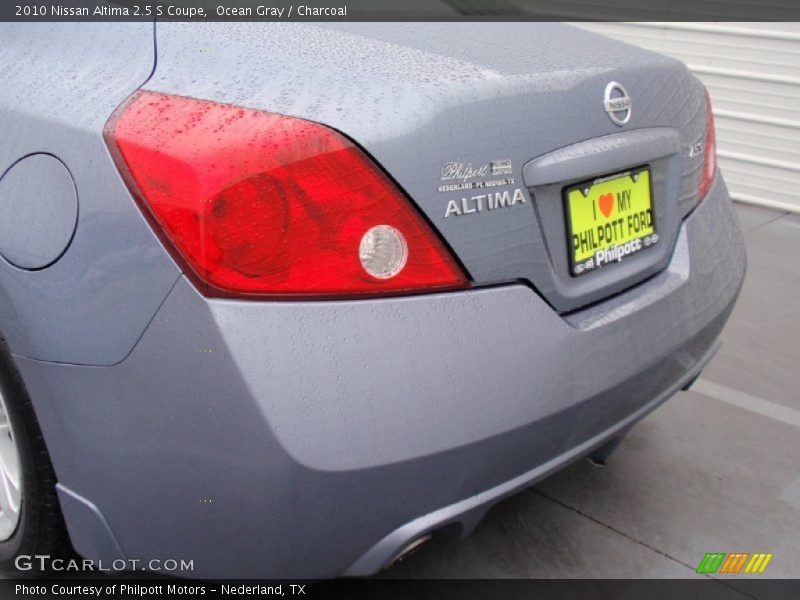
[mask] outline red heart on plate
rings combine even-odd
[[[607,193],[602,195],[598,199],[598,206],[600,210],[607,219],[612,212],[614,207],[614,203],[615,197],[613,193]]]

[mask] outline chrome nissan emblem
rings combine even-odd
[[[604,96],[604,107],[610,118],[616,124],[621,126],[627,123],[630,119],[632,102],[630,97],[624,87],[619,83],[612,81],[606,86]]]

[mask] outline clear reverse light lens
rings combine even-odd
[[[404,237],[398,229],[388,225],[378,225],[368,230],[361,239],[359,250],[360,261],[365,271],[370,275],[378,279],[389,279],[397,275],[404,267],[408,258],[408,246]]]

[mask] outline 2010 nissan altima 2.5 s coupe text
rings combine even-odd
[[[193,578],[321,577],[373,574],[432,534],[468,535],[491,505],[582,457],[604,458],[635,423],[695,379],[712,356],[743,281],[746,260],[740,228],[716,161],[712,108],[703,85],[677,61],[562,24],[160,23],[3,24],[0,46],[0,296],[2,432],[0,439],[0,559],[69,552],[97,561],[191,561]]]

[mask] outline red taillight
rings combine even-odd
[[[706,107],[706,129],[704,149],[704,160],[698,192],[698,201],[702,200],[705,196],[715,176],[717,168],[717,160],[715,131],[711,100],[707,90],[705,91]]]
[[[139,92],[113,116],[106,129],[106,141],[137,200],[160,230],[165,244],[183,261],[207,293],[270,295],[353,295],[410,292],[467,287],[467,279],[443,244],[403,194],[364,153],[338,132],[317,123],[271,113],[159,93]]]

